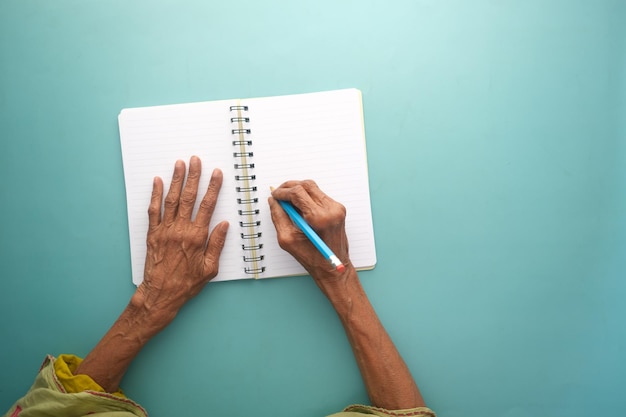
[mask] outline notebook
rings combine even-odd
[[[217,276],[214,281],[291,276],[307,274],[305,270],[286,252],[279,248],[267,201],[271,186],[277,187],[287,180],[313,179],[326,194],[345,205],[347,210],[346,225],[352,263],[359,269],[371,269],[377,264],[371,208],[361,92],[355,88],[331,91],[281,96],[213,101],[123,109],[118,116],[126,191],[133,283],[139,285],[143,279],[148,223],[147,210],[151,195],[153,178],[160,175],[167,193],[176,159],[183,159],[187,164],[192,155],[198,155],[202,161],[202,174],[195,211],[208,185],[212,168],[220,168],[224,174],[223,186],[209,228],[226,219],[230,225]]]

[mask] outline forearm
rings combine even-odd
[[[272,196],[268,200],[280,247],[290,253],[311,275],[317,284],[333,305],[342,323],[353,350],[371,401],[374,406],[396,410],[424,406],[424,401],[406,365],[379,320],[360,284],[356,271],[349,260],[349,252],[348,241],[345,229],[346,208],[322,192],[312,180],[305,181],[288,181],[272,192]],[[291,220],[281,207],[277,200],[289,201],[301,212],[303,217],[340,259],[346,267],[344,271],[335,271]]]
[[[132,297],[129,304],[109,330],[73,373],[87,375],[108,392],[116,391],[131,362],[152,337],[162,330],[172,321],[184,304],[200,292],[209,281],[217,275],[220,255],[225,241],[228,225],[225,221],[219,222],[209,234],[209,227],[223,179],[222,171],[214,169],[207,189],[195,215],[192,219],[201,173],[201,162],[197,156],[192,156],[189,165],[189,174],[186,179],[186,165],[180,160],[176,162],[169,191],[163,200],[163,180],[155,176],[148,214],[147,250],[143,281]]]
[[[350,267],[349,278],[330,289],[323,290],[328,297],[336,311],[343,325],[365,384],[370,400],[374,406],[392,410],[403,409],[425,406],[424,401],[416,384],[409,370],[383,326],[368,299],[358,279],[356,271]]]
[[[156,320],[146,309],[134,304],[132,300],[113,325],[94,348],[77,368],[74,374],[84,374],[89,376],[107,392],[113,392],[117,391],[123,377],[132,361],[153,336],[157,334],[165,325]]]

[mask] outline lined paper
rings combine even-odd
[[[346,89],[317,93],[125,109],[118,115],[127,199],[133,282],[138,286],[143,279],[148,223],[147,211],[154,177],[160,176],[168,190],[175,161],[180,158],[188,162],[192,155],[198,155],[202,161],[203,173],[200,184],[199,199],[206,189],[213,168],[220,168],[224,173],[224,181],[210,227],[223,220],[229,221],[230,226],[216,281],[253,278],[245,273],[239,222],[234,163],[234,153],[230,106],[239,104],[248,106],[249,127],[255,169],[259,214],[264,272],[258,278],[265,278],[306,274],[305,270],[287,253],[279,248],[267,201],[271,186],[276,187],[288,180],[313,179],[326,194],[345,205],[347,210],[346,229],[350,245],[351,262],[359,269],[371,269],[376,263],[376,255],[370,201],[364,128],[360,90]]]

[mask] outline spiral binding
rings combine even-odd
[[[237,204],[241,206],[237,213],[242,217],[239,223],[240,231],[240,236],[243,241],[241,247],[243,252],[244,272],[257,278],[267,269],[261,264],[265,257],[261,252],[263,246],[261,242],[262,234],[260,228],[261,222],[258,218],[260,211],[258,207],[257,186],[253,184],[257,177],[254,173],[255,165],[253,161],[254,155],[252,148],[253,142],[250,137],[252,133],[249,126],[250,120],[247,114],[248,106],[242,105],[230,106],[231,115],[230,120],[232,125],[231,133],[234,137],[232,144],[234,148],[233,155],[234,161],[234,167],[237,173],[235,176],[237,197]]]

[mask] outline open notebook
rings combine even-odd
[[[345,205],[347,209],[346,227],[349,240],[351,261],[359,269],[372,269],[376,262],[376,255],[371,212],[361,93],[356,88],[324,92],[260,98],[239,99],[123,109],[118,117],[126,188],[133,282],[138,286],[143,279],[148,221],[147,211],[154,177],[161,176],[167,193],[175,161],[182,158],[187,164],[191,155],[197,155],[202,159],[203,173],[199,189],[199,201],[206,189],[212,169],[216,167],[224,171],[224,181],[210,227],[222,220],[229,220],[230,226],[226,243],[220,259],[219,273],[214,281],[254,278],[264,278],[306,274],[305,270],[287,253],[279,248],[267,201],[271,186],[277,186],[288,180],[314,179],[326,194]]]

